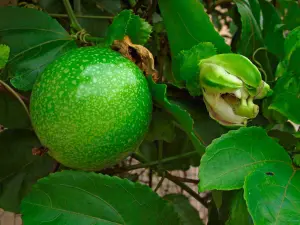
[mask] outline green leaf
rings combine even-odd
[[[198,65],[200,60],[203,59],[208,58],[212,56],[217,54],[216,50],[212,43],[206,42],[208,43],[200,43],[194,46],[188,50],[182,50],[175,59],[173,65],[173,70],[177,80],[180,81],[184,81],[189,92],[193,96],[199,96],[201,93],[201,89],[200,85],[199,76],[200,70]]]
[[[291,30],[298,26],[300,26],[300,16],[299,18],[300,12],[300,8],[298,3],[296,2],[298,1],[286,1],[287,5],[288,4],[286,9],[287,13],[284,18],[284,22],[285,26],[286,29]]]
[[[14,129],[19,128],[30,128],[31,126],[31,122],[28,116],[28,115],[23,107],[17,99],[9,93],[2,91],[0,91],[0,124],[4,126],[6,128],[10,128]]]
[[[296,166],[300,167],[300,155],[298,154],[293,157],[293,162]]]
[[[38,3],[38,4],[42,9],[48,13],[65,13],[65,9],[62,1],[60,0],[39,0]]]
[[[281,225],[299,225],[300,207],[300,173],[297,169],[293,168],[291,164],[284,162],[277,162],[269,163],[254,171],[246,177],[244,188],[245,192],[244,196],[246,200],[249,211],[255,224],[260,225],[274,225],[272,224]]]
[[[230,52],[230,48],[225,42],[224,38],[216,31],[204,9],[203,5],[199,1],[191,0],[180,1],[168,0],[158,0],[159,6],[167,32],[170,44],[172,56],[176,56],[181,50],[190,50],[193,46],[203,42],[211,42],[217,49],[219,53],[226,53]]]
[[[224,202],[228,208],[229,212],[228,213],[228,218],[225,224],[228,225],[252,225],[253,223],[248,211],[246,203],[243,196],[244,192],[243,190],[240,190],[236,191],[225,192],[223,193],[227,196],[225,197],[224,195]]]
[[[199,176],[200,180],[199,187],[200,191],[217,189],[215,190],[227,190],[238,189],[243,187],[244,180],[248,173],[265,164],[277,161],[288,163],[291,163],[289,156],[281,146],[277,142],[270,138],[262,128],[256,127],[244,127],[237,130],[230,131],[226,134],[215,140],[206,148],[206,153],[202,156],[199,171]]]
[[[210,118],[209,114],[207,112],[205,105],[203,101],[198,99],[193,100],[189,100],[185,98],[182,100],[169,97],[171,103],[175,103],[190,114],[193,119],[194,123],[194,132],[195,134],[201,141],[205,146],[209,145],[212,141],[228,131],[228,129],[227,129],[214,120]]]
[[[261,30],[253,14],[248,0],[234,0],[238,8],[238,12],[240,13],[242,26],[240,39],[239,39],[237,48],[237,53],[241,54],[251,59],[256,51],[255,59],[262,65],[262,69],[268,74],[267,81],[273,81],[273,74],[267,54],[265,50],[255,51],[260,48],[265,48]]]
[[[199,166],[200,160],[200,154],[196,150],[186,133],[176,127],[175,131],[176,133],[176,137],[173,142],[170,143],[162,141],[161,143],[145,141],[141,144],[139,150],[142,154],[147,160],[148,162],[162,160],[166,158],[177,157],[177,159],[159,165],[159,168],[162,168],[166,170],[181,170],[186,171],[192,166],[196,167]],[[178,158],[177,156],[182,155],[186,155],[184,154],[189,154],[185,157]],[[159,152],[159,145],[161,145],[162,153]]]
[[[286,150],[290,150],[290,151],[294,150],[294,149],[296,145],[298,140],[297,139],[292,133],[287,132],[278,130],[279,129],[273,129],[269,131],[268,130],[268,135],[273,138],[278,139],[280,145],[284,147]]]
[[[291,31],[286,38],[284,45],[284,49],[286,58],[289,59],[290,59],[290,57],[296,49],[300,47],[300,26]]]
[[[212,198],[217,208],[220,209],[222,205],[223,198],[222,195],[223,191],[213,190],[212,189],[211,195],[212,193]]]
[[[160,111],[154,111],[152,114],[152,118],[149,130],[146,136],[146,140],[152,142],[156,140],[162,140],[170,143],[171,142],[173,141],[176,135],[175,132],[175,126],[172,122],[171,118],[170,117],[166,112]]]
[[[20,90],[26,91],[31,90],[36,78],[44,69],[47,65],[59,56],[70,49],[77,47],[74,40],[71,37],[57,21],[53,19],[47,14],[34,9],[14,7],[2,7],[0,10],[0,34],[1,38],[0,43],[10,46],[11,53],[2,78],[6,80],[9,79],[14,87]]]
[[[132,43],[141,45],[145,44],[148,40],[152,31],[152,28],[150,24],[143,19],[136,15],[130,10],[124,10],[118,14],[114,19],[112,24],[109,26],[107,35],[106,40],[107,45],[111,45],[112,44],[114,40],[123,40],[123,39],[126,35],[130,37]]]
[[[272,96],[272,102],[270,106],[268,108],[276,111],[280,113],[295,123],[298,124],[300,123],[300,115],[298,111],[300,107],[300,100],[299,96],[300,90],[300,74],[298,75],[294,75],[290,73],[286,74],[278,79],[274,88],[273,89],[274,92]]]
[[[255,19],[257,24],[258,24],[259,28],[261,25],[261,20],[262,22],[261,14],[261,10],[259,0],[251,0],[249,1],[248,1],[250,8]]]
[[[165,195],[163,198],[171,202],[172,202],[173,205],[176,212],[177,212],[182,223],[180,224],[185,225],[203,225],[203,223],[201,219],[200,220],[199,212],[191,205],[189,200],[186,196],[179,194],[167,194],[169,195]]]
[[[195,148],[199,153],[199,154],[203,154],[204,150],[204,146],[203,145],[197,137],[194,131],[194,127],[193,126],[194,122],[192,118],[188,112],[177,105],[173,103],[170,103],[166,96],[167,90],[167,86],[164,84],[155,84],[151,76],[148,76],[147,78],[150,90],[152,94],[152,96],[155,102],[167,112],[171,114],[184,131],[186,132],[193,144]]]
[[[121,179],[117,177],[110,177],[106,175],[76,171],[65,171],[56,173],[39,180],[37,184],[33,186],[32,191],[23,199],[21,207],[22,216],[24,224],[36,225],[39,224],[51,224],[55,225],[62,224],[68,224],[85,225],[89,224],[100,225],[120,224],[145,225],[155,225],[180,224],[179,219],[172,206],[162,199],[147,186],[139,183],[134,183],[126,179]]]
[[[0,44],[0,69],[4,68],[8,60],[9,56],[10,50],[9,46]]]
[[[54,162],[50,157],[46,155],[42,157],[32,155],[32,148],[41,146],[37,138],[33,132],[28,130],[6,130],[0,133],[0,188],[0,208],[3,208],[8,211],[19,212],[19,208],[21,200],[25,194],[29,191],[31,187],[36,181],[38,179],[47,175],[53,168]]]
[[[282,23],[280,16],[273,4],[264,0],[260,0],[260,5],[262,10],[263,18],[263,34],[264,42],[269,52],[273,53],[274,54],[279,58],[283,58],[284,52],[284,40],[283,33],[282,29],[278,29],[277,26]]]
[[[119,13],[121,10],[121,0],[95,0],[96,4],[96,6],[100,9],[109,13],[113,15]]]
[[[112,15],[111,11],[109,8],[105,9],[107,5],[107,3],[103,4],[104,1],[100,0],[99,1],[95,0],[92,1],[88,0],[81,0],[80,3],[81,3],[80,8],[74,7],[75,14],[87,15],[90,16],[100,17],[100,18],[77,18],[78,21],[83,28],[91,35],[97,37],[105,37],[108,28],[110,24],[110,20],[108,19],[113,16]],[[118,1],[112,0],[109,2],[114,3]],[[112,6],[118,6],[114,4],[110,4]],[[122,10],[121,9],[118,11],[115,12],[117,13]],[[115,8],[111,10],[117,10],[117,8]],[[105,17],[107,18],[101,18],[102,17],[100,16]]]

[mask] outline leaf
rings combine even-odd
[[[0,124],[2,125],[6,128],[10,128],[14,129],[19,128],[30,128],[31,126],[31,122],[26,112],[23,107],[20,103],[15,97],[8,93],[3,91],[0,91]]]
[[[54,161],[50,157],[46,155],[42,157],[32,155],[32,148],[40,146],[40,144],[37,138],[33,132],[28,130],[5,130],[0,133],[0,203],[0,207],[8,211],[19,212],[19,208],[22,197],[30,190],[32,184],[36,183],[36,180],[47,175],[53,169]]]
[[[151,76],[147,77],[149,87],[152,94],[152,96],[155,102],[161,107],[173,116],[174,118],[182,128],[187,134],[192,142],[195,148],[199,153],[199,154],[203,154],[204,150],[204,146],[203,145],[197,137],[193,129],[193,125],[194,123],[192,118],[188,112],[177,105],[173,103],[170,103],[166,96],[167,90],[167,86],[164,84],[158,84],[154,83]]]
[[[225,194],[224,198],[224,202],[228,208],[229,212],[228,213],[228,218],[225,224],[226,225],[252,225],[253,223],[248,211],[246,203],[243,196],[244,192],[243,190],[237,190],[239,191],[222,192]]]
[[[264,42],[269,52],[273,53],[274,54],[279,58],[283,58],[284,52],[284,40],[283,33],[282,29],[278,29],[277,26],[282,23],[280,16],[273,4],[264,0],[260,0],[260,5],[261,7],[264,20],[263,21],[263,34]]]
[[[286,38],[285,42],[284,43],[284,50],[286,58],[287,59],[289,60],[291,56],[296,49],[300,47],[300,26],[291,31]]]
[[[299,4],[295,1],[286,1],[287,3],[288,4],[286,9],[287,13],[284,18],[283,23],[284,21],[285,27],[286,29],[291,30],[299,26],[300,26],[300,18],[299,20],[300,9]]]
[[[228,131],[224,126],[222,126],[217,122],[209,117],[209,115],[207,112],[204,102],[198,99],[192,100],[188,100],[185,98],[181,100],[170,97],[169,98],[171,103],[175,103],[190,114],[193,119],[194,123],[194,131],[196,135],[201,141],[205,146],[209,145],[212,141]]]
[[[121,10],[121,0],[95,0],[96,4],[96,6],[100,9],[104,11],[106,11],[111,14],[116,14],[120,12]]]
[[[244,196],[246,200],[249,211],[255,224],[260,225],[287,225],[285,224],[294,225],[299,225],[300,205],[299,197],[300,199],[300,174],[297,169],[293,168],[291,164],[284,162],[271,162],[254,171],[249,175],[246,178],[244,186],[245,192]]]
[[[173,205],[176,212],[177,212],[182,223],[182,225],[203,225],[203,223],[201,219],[200,220],[199,212],[190,204],[189,200],[186,196],[179,194],[167,194],[169,195],[165,195],[163,198],[171,202],[172,202]]]
[[[165,170],[181,170],[186,171],[192,166],[196,167],[199,166],[200,160],[200,154],[196,150],[189,138],[185,132],[175,127],[176,138],[170,143],[163,141],[161,143],[145,141],[142,143],[139,149],[142,154],[147,160],[148,162],[162,160],[166,158],[176,157],[182,155],[189,154],[185,157],[181,157],[177,159],[158,165]],[[159,145],[161,145],[162,153],[159,152]]]
[[[0,69],[4,68],[8,60],[9,56],[10,50],[9,46],[0,44]]]
[[[58,0],[39,0],[38,3],[39,6],[48,13],[64,13],[65,11],[65,9],[62,1]]]
[[[142,45],[146,43],[150,36],[151,31],[152,33],[152,28],[150,24],[143,19],[138,16],[133,14],[134,13],[130,10],[124,10],[118,14],[114,19],[112,24],[109,26],[107,35],[106,40],[107,45],[111,45],[116,40],[123,40],[125,36],[129,36],[132,42],[133,43]]]
[[[173,66],[173,70],[177,80],[180,81],[184,81],[189,92],[193,96],[199,96],[201,93],[201,89],[200,85],[199,76],[200,70],[198,65],[201,59],[207,58],[217,54],[216,50],[212,43],[200,43],[194,46],[188,50],[182,50],[178,55],[174,61]]]
[[[272,102],[270,106],[268,108],[276,111],[280,113],[295,123],[298,124],[300,123],[300,115],[298,111],[300,107],[300,74],[298,75],[294,75],[290,73],[286,74],[278,79],[274,88],[273,89],[274,92],[272,96]]]
[[[297,139],[292,133],[287,132],[278,130],[279,129],[273,129],[269,131],[268,130],[268,135],[276,139],[278,139],[280,145],[284,147],[286,150],[290,151],[294,150],[294,149],[296,145],[298,140]]]
[[[239,38],[237,49],[237,53],[241,54],[251,59],[257,49],[265,47],[261,31],[259,25],[256,20],[252,13],[248,0],[234,0],[238,8],[238,12],[240,13],[242,26],[240,40]],[[262,66],[264,70],[268,76],[268,81],[273,81],[273,74],[267,54],[265,50],[260,50],[255,54],[255,58]]]
[[[167,32],[170,44],[172,56],[176,56],[181,50],[189,50],[194,46],[202,42],[211,42],[217,49],[219,53],[226,53],[230,52],[230,48],[225,42],[224,38],[216,31],[204,9],[203,5],[199,1],[191,0],[180,1],[168,0],[158,0],[159,6]]]
[[[175,125],[173,124],[171,119],[167,113],[162,111],[154,111],[152,114],[152,118],[149,130],[146,136],[146,140],[152,142],[156,140],[162,140],[171,143],[174,139],[176,135],[175,130]]]
[[[98,0],[81,0],[80,3],[81,3],[80,7],[74,7],[75,14],[78,14],[90,16],[94,16],[97,18],[77,18],[77,19],[79,23],[91,36],[100,37],[105,37],[108,28],[110,24],[110,18],[113,18],[111,13],[103,7],[107,6],[102,4],[102,0],[96,1]],[[110,0],[110,2],[117,2],[114,0]]]
[[[244,180],[248,173],[265,164],[278,161],[287,163],[291,163],[289,156],[279,144],[267,136],[266,132],[262,128],[256,127],[244,127],[237,130],[233,130],[213,141],[206,149],[206,153],[202,156],[199,171],[199,176],[200,180],[199,187],[199,191],[210,190],[216,189],[217,190],[227,190],[238,189],[243,187]]]
[[[259,0],[251,0],[249,1],[248,1],[250,8],[255,19],[257,24],[260,26],[261,24],[261,10]]]
[[[106,175],[76,171],[65,171],[56,173],[39,180],[37,184],[33,186],[32,191],[23,200],[21,205],[24,224],[36,225],[37,224],[70,224],[85,225],[89,224],[100,225],[120,224],[147,225],[180,224],[178,217],[171,205],[161,198],[147,186],[139,183],[134,183],[126,179],[121,179],[117,177],[110,177]]]
[[[46,66],[59,56],[70,49],[77,47],[74,40],[71,37],[57,21],[53,19],[47,14],[37,10],[28,8],[10,7],[2,7],[0,10],[0,43],[8,45],[10,47],[11,51],[10,57],[6,67],[4,75],[2,76],[5,80],[9,79],[14,87],[20,90],[26,91],[31,90],[37,76],[43,71]]]

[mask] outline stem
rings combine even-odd
[[[16,91],[15,91],[8,85],[4,82],[5,81],[0,80],[0,84],[4,86],[9,92],[15,96],[22,105],[24,108],[29,118],[30,118],[30,114],[27,107],[24,102]]]
[[[154,192],[157,192],[158,190],[161,186],[165,178],[165,174],[163,174],[159,182],[154,190]]]
[[[197,200],[204,206],[207,208],[208,206],[207,202],[206,202],[201,198],[199,194],[198,194],[185,184],[178,180],[178,179],[167,172],[165,173],[165,177],[180,187],[185,191],[188,193]]]
[[[74,3],[74,11],[76,14],[80,14],[81,16],[81,0],[75,0],[73,1]]]
[[[112,19],[115,17],[109,16],[101,16],[85,15],[79,15],[75,14],[77,15],[73,15],[77,18],[93,19]],[[70,17],[66,14],[51,14],[53,13],[49,14],[50,16],[60,18],[66,18]]]
[[[196,154],[200,154],[196,151],[192,151],[194,152],[189,152],[179,155],[162,159],[160,160],[149,162],[147,162],[135,165],[130,166],[126,168],[123,169],[126,171],[128,171],[137,169],[141,168],[152,167],[161,164],[173,161],[179,159],[191,156]],[[140,161],[145,161],[144,159],[140,160],[136,158],[137,154],[136,153],[133,157]],[[137,157],[140,158],[140,156]]]
[[[94,37],[89,35],[88,34],[85,38],[86,41],[97,42],[102,42],[106,39],[105,38],[99,37]]]
[[[199,180],[195,179],[180,177],[176,176],[172,176],[175,178],[179,181],[187,183],[198,184],[199,182]]]
[[[76,16],[75,15],[71,5],[69,1],[70,0],[63,0],[64,5],[67,12],[68,16],[71,21],[71,26],[78,31],[82,30],[82,28],[78,21],[77,20]]]

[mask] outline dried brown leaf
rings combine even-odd
[[[154,81],[157,81],[159,78],[158,73],[155,68],[154,63],[154,59],[152,54],[148,49],[141,45],[139,45],[133,44],[128,36],[125,36],[123,40],[115,40],[111,48],[119,52],[125,57],[129,59],[135,63],[144,73],[146,76],[151,75]]]

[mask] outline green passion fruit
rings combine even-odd
[[[31,118],[33,127],[42,144],[49,149],[48,154],[65,166],[75,169],[88,170],[98,170],[112,165],[123,159],[136,149],[142,141],[148,129],[151,120],[152,106],[152,99],[147,81],[142,72],[134,63],[120,54],[108,48],[92,47],[82,47],[67,52],[47,66],[37,79],[32,91],[30,107]]]

